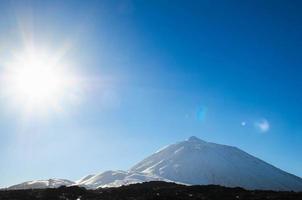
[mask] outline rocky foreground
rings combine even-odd
[[[189,200],[199,199],[208,200],[234,200],[238,199],[251,200],[265,199],[276,200],[302,200],[302,192],[287,192],[265,191],[251,191],[240,188],[230,188],[212,185],[204,186],[187,186],[164,182],[149,182],[124,186],[117,188],[107,188],[95,190],[88,190],[84,188],[73,186],[75,187],[62,187],[55,189],[44,189],[22,190],[6,190],[0,191],[0,200],[68,200],[147,200],[151,199],[164,200],[178,200],[176,199]]]

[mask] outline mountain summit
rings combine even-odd
[[[230,187],[242,187],[248,189],[275,190],[285,190],[302,191],[302,179],[279,169],[239,149],[235,147],[207,142],[193,136],[186,140],[168,146],[151,155],[135,165],[129,171],[107,171],[100,174],[93,175],[89,175],[76,182],[72,185],[78,185],[94,189],[94,188],[105,187],[118,186],[141,182],[157,180],[174,182],[192,185],[205,185],[212,184]],[[26,183],[22,183],[22,188],[25,188]],[[16,189],[16,186],[11,187]]]
[[[204,141],[195,136],[192,136],[188,138],[187,141],[194,142],[204,142]]]

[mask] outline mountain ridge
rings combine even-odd
[[[74,185],[81,186],[91,189],[106,187],[116,187],[136,183],[154,181],[162,181],[173,182],[190,185],[207,185],[211,184],[229,187],[242,187],[248,189],[275,190],[285,191],[287,190],[302,191],[302,179],[299,177],[284,171],[270,164],[243,151],[236,147],[209,142],[202,140],[195,136],[191,137],[183,141],[169,145],[157,151],[131,167],[128,171],[118,170],[115,171],[111,170],[98,174],[88,175],[77,181],[73,182],[67,182],[66,186]],[[9,189],[26,188],[26,182],[9,187]],[[32,185],[28,181],[28,188]],[[43,187],[48,186],[44,183]]]

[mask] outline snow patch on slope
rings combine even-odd
[[[77,181],[76,185],[88,188],[94,188],[92,189],[103,187],[118,187],[122,185],[125,185],[137,183],[152,181],[169,181],[165,179],[154,175],[144,173],[128,172],[120,170],[116,171],[107,171],[100,174],[95,175],[91,175],[90,178],[86,179],[82,181]]]
[[[61,186],[69,186],[73,184],[75,182],[64,179],[50,179],[48,180],[40,180],[23,182],[23,183],[11,186],[8,188],[6,189],[14,190],[31,189],[36,189],[53,188],[57,188]]]

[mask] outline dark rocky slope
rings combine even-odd
[[[262,191],[251,191],[240,188],[230,188],[212,185],[204,186],[187,186],[164,182],[145,182],[147,183],[136,184],[114,188],[109,188],[94,190],[88,190],[78,187],[62,187],[55,189],[44,189],[22,190],[14,190],[0,191],[0,199],[3,200],[65,200],[120,200],[149,200],[153,199],[162,200],[192,200],[196,199],[211,200],[234,200],[238,199],[255,200],[265,199],[276,200],[302,200],[302,193],[290,192]]]

